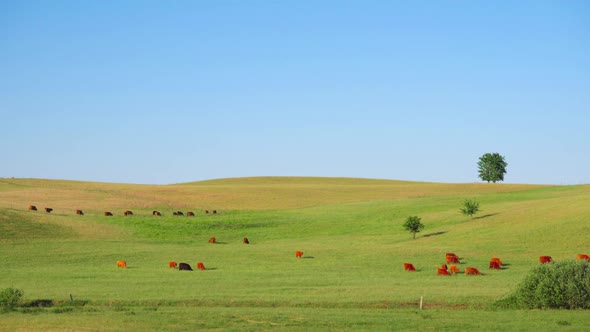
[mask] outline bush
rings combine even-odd
[[[0,309],[3,311],[9,311],[13,309],[18,303],[22,297],[24,293],[22,290],[14,288],[6,288],[1,290],[0,291]]]
[[[585,261],[570,261],[547,264],[542,264],[533,269],[521,284],[517,287],[517,291],[506,300],[519,308],[542,309],[547,309],[551,308],[560,309],[590,309],[590,264]]]

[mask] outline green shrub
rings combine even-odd
[[[547,309],[551,308],[560,309],[590,309],[590,264],[585,261],[570,261],[556,263],[542,264],[534,268],[525,279],[517,288],[516,292],[508,298],[508,302],[512,302],[516,307],[535,309]]]
[[[0,291],[0,309],[3,311],[9,311],[13,309],[18,303],[22,297],[24,293],[22,290],[14,288],[6,288],[1,290]]]

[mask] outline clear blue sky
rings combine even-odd
[[[337,176],[447,182],[477,182],[477,159],[486,152],[499,152],[508,161],[507,183],[590,184],[590,1],[584,1],[203,1],[0,1],[0,177],[26,177],[116,182],[162,184],[217,178],[251,176]]]

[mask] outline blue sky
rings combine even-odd
[[[504,155],[508,164],[505,183],[590,184],[590,3],[586,1],[234,1],[0,1],[0,177],[26,177],[116,182],[162,184],[217,178],[251,176],[337,176],[447,182],[477,182],[477,158],[490,151]]]

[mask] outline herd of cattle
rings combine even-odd
[[[174,216],[184,216],[185,214],[181,211],[173,211],[172,214]],[[130,209],[123,212],[123,216],[130,216],[134,214]],[[204,214],[218,214],[217,210],[208,211],[210,210],[203,210]],[[28,210],[33,211],[39,211],[35,205],[29,205]],[[161,212],[155,210],[151,212],[153,216],[162,216]],[[187,217],[194,217],[196,213],[189,211],[185,213]],[[45,207],[44,209],[46,213],[51,213],[53,210],[53,208]],[[113,216],[113,213],[109,211],[105,211],[103,216]],[[84,212],[81,210],[76,210],[76,215],[84,215]]]
[[[460,264],[459,257],[454,253],[446,253],[446,263],[437,269],[437,275],[441,275],[446,276],[454,275],[460,273],[460,271],[456,264]],[[502,270],[503,263],[500,259],[496,257],[492,257],[489,264],[489,269]],[[477,268],[473,267],[465,267],[464,274],[467,275],[480,275],[482,274]],[[554,262],[550,256],[540,256],[538,261],[542,264],[551,263]],[[416,270],[412,263],[403,263],[404,269],[406,271],[411,271],[415,272]],[[577,260],[585,260],[590,262],[590,256],[585,254],[577,254],[576,257]]]

